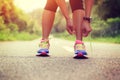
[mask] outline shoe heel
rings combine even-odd
[[[88,59],[88,56],[87,58],[84,54],[83,56],[83,53],[78,53],[77,55],[72,58],[77,59]]]

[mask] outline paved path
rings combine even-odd
[[[36,45],[40,42],[38,40],[21,42],[22,41],[10,42],[0,42],[0,80],[120,80],[120,45],[116,44],[96,43],[92,43],[92,49],[89,42],[84,43],[86,44],[87,50],[89,54],[89,59],[79,60],[73,59],[73,51],[72,46],[73,48],[73,42],[71,41],[62,40],[58,39],[51,39],[51,43],[55,43],[51,45],[50,51],[51,55],[50,57],[36,57],[35,55],[38,48],[38,45]]]

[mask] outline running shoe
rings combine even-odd
[[[41,43],[39,45],[40,49],[37,51],[37,55],[35,56],[49,56],[49,47],[50,43],[49,45],[49,40],[41,40]]]
[[[74,47],[74,49],[75,53],[74,51],[75,55],[74,58],[77,59],[86,59],[87,57],[86,58],[87,53],[85,49],[85,46],[83,42],[79,40],[76,40]]]

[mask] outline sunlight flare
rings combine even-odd
[[[45,4],[47,0],[14,0],[15,5],[21,9],[26,12],[30,12],[38,8],[44,8]]]

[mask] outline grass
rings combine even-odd
[[[9,33],[11,34],[0,33],[0,41],[11,41],[22,40],[26,41],[24,40],[32,40],[38,38],[39,36],[35,34],[30,34],[26,32],[22,32],[20,33]]]
[[[86,41],[90,42],[88,41],[96,42],[100,42],[111,43],[115,43],[120,44],[120,35],[115,37],[102,37],[92,38],[91,35],[87,37],[82,40]],[[54,33],[53,36],[59,38],[73,41],[75,40],[75,36],[74,35],[70,35],[66,32],[62,33]]]
[[[4,34],[6,33],[1,33],[0,31],[0,41],[10,41],[23,40],[23,41],[27,40],[31,40],[41,37],[35,34],[31,34],[26,32],[16,33],[9,33],[11,34],[8,33]],[[120,34],[119,36],[112,38],[114,37],[106,37],[102,38],[104,37],[93,38],[90,36],[89,36],[86,38],[84,38],[84,41],[88,41],[89,43],[89,41],[96,42],[100,42],[111,43],[115,43],[120,44]],[[66,32],[62,33],[54,33],[53,35],[54,37],[63,39],[73,41],[75,40],[75,36],[74,35],[70,35]]]
[[[114,37],[109,37],[101,38],[103,37],[99,38],[95,38],[91,39],[92,41],[101,42],[112,43],[116,43],[120,44],[120,36],[115,37],[113,38]]]

